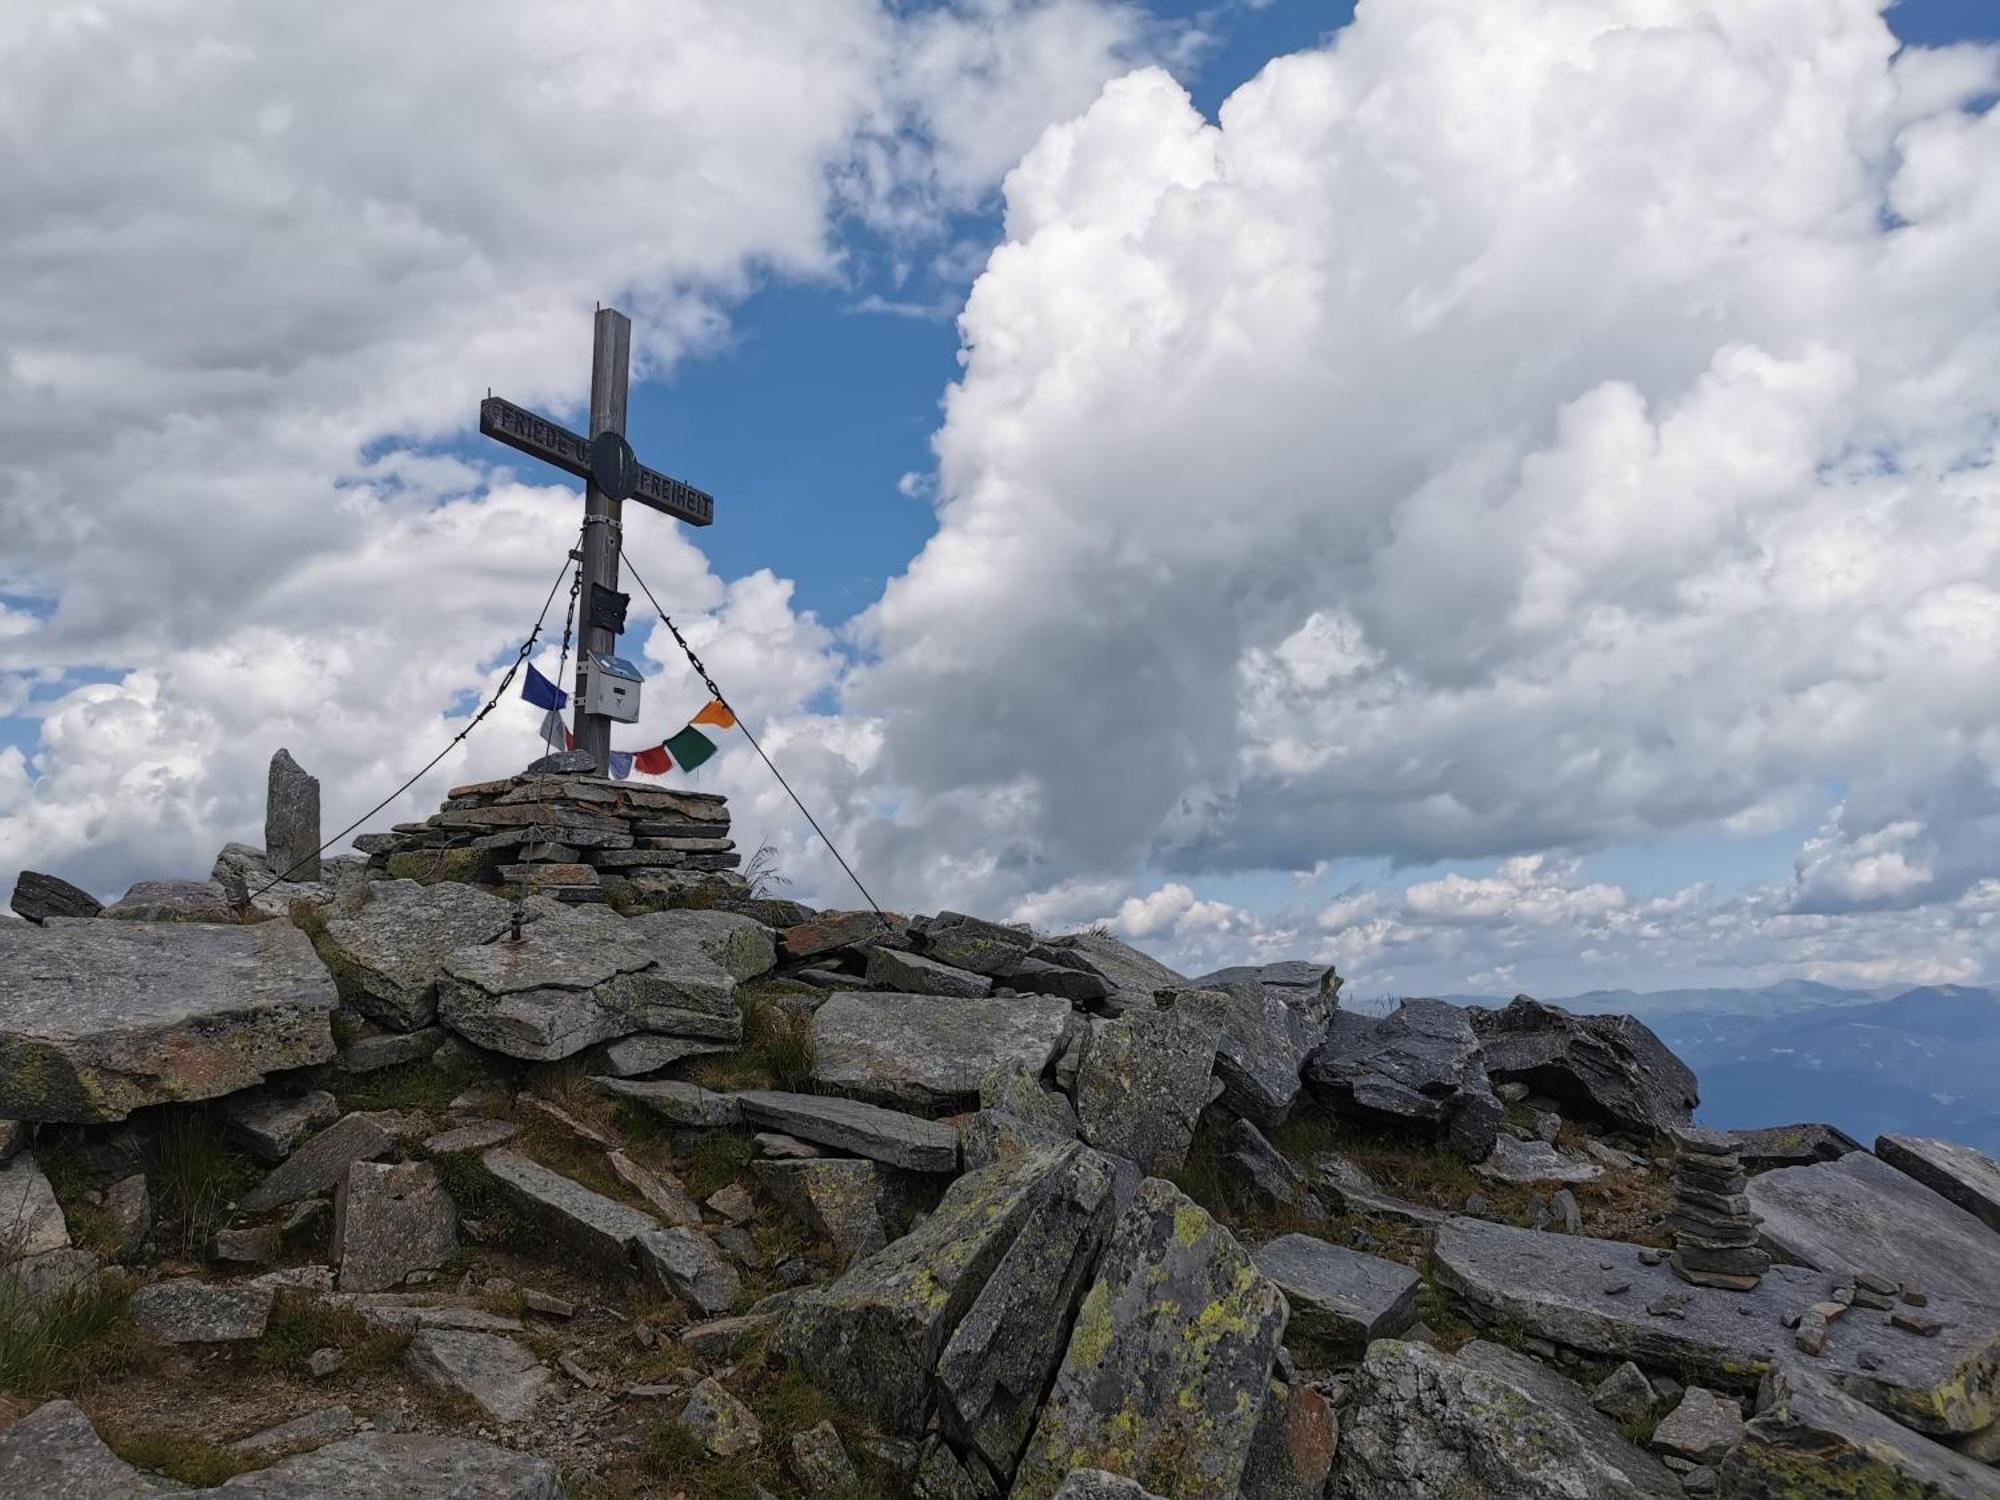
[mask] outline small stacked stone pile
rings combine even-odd
[[[1758,1246],[1760,1218],[1750,1208],[1745,1174],[1731,1138],[1720,1132],[1691,1126],[1676,1129],[1672,1136],[1680,1149],[1672,1184],[1672,1200],[1666,1222],[1674,1237],[1676,1246],[1670,1258],[1673,1269],[1685,1280],[1697,1285],[1742,1291],[1754,1290],[1772,1258]]]
[[[577,904],[604,900],[607,882],[625,878],[643,887],[655,878],[681,879],[731,870],[741,863],[730,836],[730,815],[724,797],[598,777],[594,760],[585,752],[571,751],[537,761],[519,776],[452,788],[438,813],[421,823],[397,824],[390,833],[363,835],[354,841],[373,867],[395,877],[430,882],[446,879],[482,884],[526,883],[542,894]]]

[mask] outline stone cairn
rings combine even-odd
[[[1672,1198],[1666,1222],[1676,1241],[1670,1264],[1684,1280],[1697,1285],[1739,1291],[1754,1290],[1772,1258],[1758,1246],[1760,1219],[1751,1209],[1746,1190],[1747,1179],[1731,1138],[1718,1131],[1689,1126],[1673,1130],[1673,1138],[1680,1149],[1672,1183]]]
[[[518,776],[452,788],[438,813],[421,823],[398,824],[387,834],[364,835],[354,840],[372,867],[395,877],[430,882],[446,879],[482,884],[523,884],[544,895],[575,904],[603,901],[617,881],[628,881],[642,893],[710,878],[741,864],[730,836],[730,816],[723,796],[601,778],[588,752],[570,751],[540,759]]]

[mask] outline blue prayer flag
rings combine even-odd
[[[529,664],[521,695],[531,705],[551,710],[559,710],[567,705],[568,695]]]
[[[612,778],[621,780],[629,778],[632,770],[634,757],[632,753],[611,751],[609,755],[609,770]]]

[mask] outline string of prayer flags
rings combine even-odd
[[[634,767],[635,755],[631,753],[612,751],[609,754],[609,774],[614,779],[628,779]]]
[[[691,723],[687,727],[665,741],[663,749],[683,770],[692,771],[712,757],[716,750],[716,744]]]
[[[531,705],[554,711],[559,710],[567,705],[568,695],[530,664],[523,683],[522,696]]]
[[[708,724],[724,729],[735,728],[737,722],[733,714],[721,700],[714,699],[695,715],[690,724],[695,725]]]
[[[661,775],[672,769],[672,763],[664,744],[638,753],[632,757],[632,768],[645,775]]]

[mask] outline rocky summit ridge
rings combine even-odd
[[[570,756],[450,794],[439,814],[318,861],[318,786],[281,751],[264,848],[226,846],[208,880],[145,882],[109,907],[51,875],[23,874],[0,934],[0,1496],[131,1496],[912,1497],[916,1500],[1596,1500],[1600,1497],[2000,1497],[2000,1162],[1954,1142],[1885,1135],[1872,1149],[1812,1123],[1725,1135],[1694,1126],[1699,1081],[1644,1024],[1517,999],[1488,1009],[1413,997],[1379,1018],[1343,1009],[1332,969],[1297,961],[1185,977],[1102,931],[1045,934],[964,914],[812,910],[739,873],[723,800],[606,780]]]

